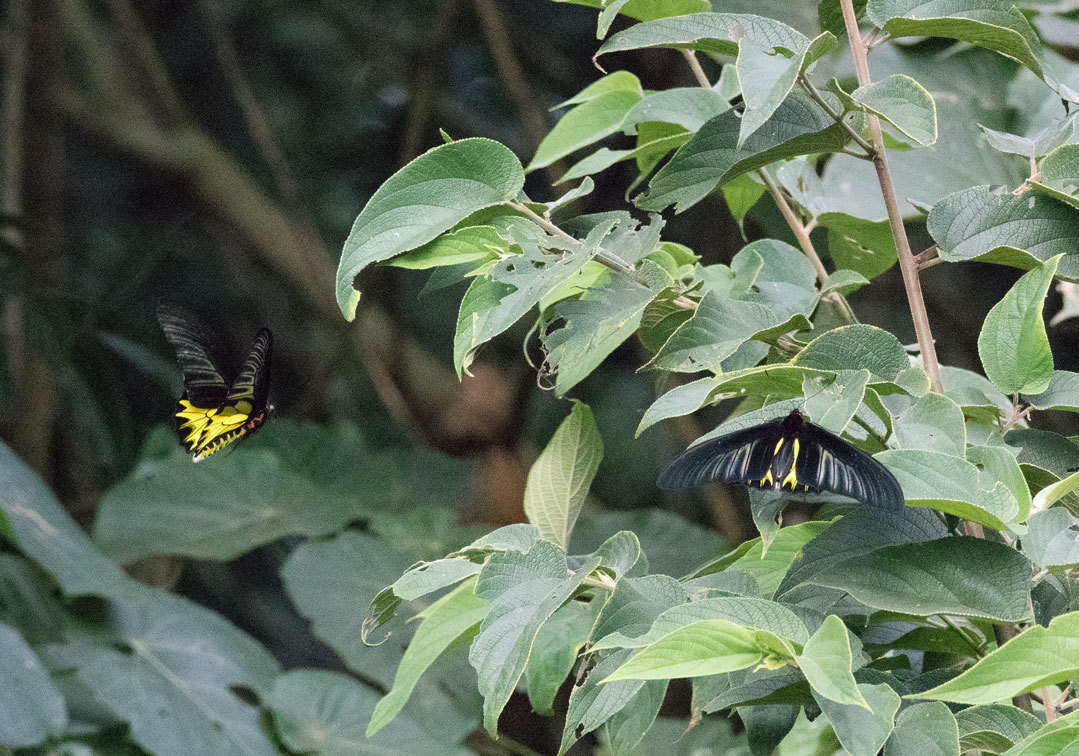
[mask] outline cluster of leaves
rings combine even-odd
[[[1079,70],[1044,47],[1025,13],[997,0],[870,0],[853,4],[878,37],[928,36],[956,41],[944,54],[878,45],[872,58],[879,81],[853,87],[835,61],[845,30],[838,1],[822,0],[815,33],[763,16],[711,12],[707,0],[581,0],[599,9],[597,56],[666,47],[723,64],[715,86],[648,91],[630,71],[613,71],[576,95],[526,169],[506,147],[486,139],[447,140],[390,177],[358,216],[341,257],[336,299],[347,318],[357,311],[356,275],[374,262],[433,272],[433,285],[466,281],[451,354],[464,375],[482,346],[530,316],[545,359],[539,368],[561,398],[634,335],[648,355],[644,369],[703,375],[666,391],[645,413],[638,430],[731,399],[738,411],[712,433],[723,433],[799,410],[876,456],[902,484],[907,506],[897,513],[824,496],[813,519],[783,527],[781,499],[754,492],[750,510],[761,535],[722,556],[719,538],[668,514],[581,515],[604,448],[589,407],[576,402],[530,472],[523,506],[529,522],[481,535],[456,527],[445,458],[370,452],[350,425],[322,427],[279,420],[234,454],[194,467],[164,433],[150,438],[138,468],[102,501],[91,541],[19,459],[0,445],[0,533],[18,552],[0,556],[0,744],[39,753],[453,753],[480,721],[494,737],[507,700],[522,687],[536,712],[552,713],[557,690],[573,678],[560,751],[593,731],[612,754],[654,753],[695,725],[679,744],[718,752],[847,751],[853,754],[1057,753],[1076,746],[1079,722],[1066,688],[1079,670],[1079,615],[1073,569],[1079,562],[1079,442],[1026,424],[1031,410],[1079,411],[1079,374],[1055,369],[1041,312],[1052,281],[1079,282],[1079,138],[1063,101],[1077,101]],[[1027,271],[987,316],[978,341],[985,375],[945,365],[936,392],[923,365],[888,331],[857,323],[845,297],[889,269],[898,259],[866,140],[869,118],[883,119],[892,172],[904,214],[931,234],[941,261],[995,261]],[[223,561],[284,538],[293,543],[279,570],[290,602],[351,672],[282,669],[266,648],[213,611],[130,579],[118,565],[161,554]],[[664,209],[687,210],[718,191],[740,224],[766,193],[791,208],[792,223],[824,240],[829,266],[776,238],[750,242],[726,264],[704,265],[694,251],[662,237]],[[628,190],[647,220],[623,210],[580,216],[567,211],[609,167],[632,160],[638,173]],[[581,182],[558,200],[541,204],[524,195],[525,174],[587,149],[564,176]],[[1020,121],[1010,125],[977,98],[987,71],[1008,87]],[[692,681],[690,720],[658,718],[671,679]],[[746,726],[738,737],[714,713],[732,713]],[[1034,714],[1007,700],[1036,691]],[[595,144],[618,133],[632,143],[622,150]],[[619,13],[639,22],[606,36]],[[396,631],[404,614],[419,620]]]
[[[469,653],[484,700],[484,724],[493,736],[506,700],[522,681],[536,710],[547,711],[556,685],[577,665],[561,751],[595,729],[613,753],[635,753],[656,717],[671,678],[693,679],[692,721],[717,711],[738,711],[754,753],[768,753],[793,731],[807,734],[816,719],[849,753],[1039,752],[1075,738],[1079,712],[1055,718],[1076,668],[1073,568],[1079,561],[1076,441],[1026,426],[1031,409],[1079,410],[1079,374],[1056,370],[1041,313],[1052,280],[1079,281],[1079,142],[1070,105],[1079,102],[1077,69],[1045,49],[1027,17],[1010,5],[978,0],[926,3],[873,0],[857,5],[877,37],[935,36],[975,46],[934,56],[912,78],[898,58],[884,59],[891,76],[853,88],[819,71],[845,31],[837,2],[820,3],[821,32],[813,38],[775,19],[709,11],[705,2],[663,2],[597,2],[601,40],[619,11],[640,21],[606,38],[595,56],[652,48],[678,49],[696,66],[702,87],[647,91],[632,72],[614,70],[574,96],[526,169],[495,141],[450,138],[388,179],[359,215],[343,251],[337,280],[339,306],[350,319],[359,301],[356,274],[378,262],[471,280],[462,299],[453,352],[458,373],[466,373],[478,348],[533,312],[544,358],[540,371],[563,397],[632,335],[650,355],[642,369],[708,374],[669,390],[646,411],[638,430],[730,398],[738,410],[705,439],[802,409],[817,423],[870,451],[898,477],[908,506],[899,514],[827,499],[809,522],[781,528],[782,499],[751,492],[751,509],[760,537],[678,579],[652,574],[632,532],[616,533],[589,555],[566,549],[602,447],[586,407],[577,404],[532,470],[525,499],[529,525],[499,530],[440,560],[417,563],[374,601],[364,630],[370,641],[403,601],[451,588],[425,613],[390,693],[376,709],[369,733],[390,722],[424,669],[453,641],[445,626],[472,640]],[[867,121],[881,119],[903,213],[926,228],[940,261],[986,260],[1028,270],[990,311],[977,341],[985,375],[944,365],[939,388],[893,334],[857,322],[844,298],[894,265],[899,247],[884,216]],[[633,203],[644,211],[687,210],[719,190],[739,223],[766,192],[792,209],[791,227],[826,229],[830,272],[809,251],[770,238],[749,243],[726,265],[703,265],[691,250],[661,238],[663,219],[637,220],[624,210],[573,217],[566,206],[594,189],[594,177],[620,161],[636,161]],[[1029,104],[1022,135],[974,123],[956,110],[978,86],[950,98],[986,65],[1005,65]],[[550,204],[524,195],[525,172],[553,164],[620,132],[634,141],[627,149],[594,148],[565,172],[578,186]],[[1005,700],[1039,689],[1047,722]],[[694,58],[700,52],[724,65],[714,86]],[[1009,645],[999,643],[1019,624],[1026,628]]]

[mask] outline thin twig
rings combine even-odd
[[[923,250],[914,256],[915,260],[920,264],[928,261],[937,257],[939,252],[939,248],[938,245],[934,244],[924,250]]]
[[[1047,686],[1043,686],[1040,691],[1042,700],[1043,710],[1047,724],[1053,723],[1057,718],[1056,706],[1051,697]]]
[[[866,113],[873,148],[871,154],[878,177],[892,235],[896,246],[898,259],[924,366],[933,391],[941,394],[943,390],[938,359],[918,274],[918,270],[906,233],[889,170],[879,119],[871,113]],[[866,50],[861,41],[852,0],[841,0],[841,7],[859,85],[865,86],[871,83],[866,56]]]
[[[686,59],[699,85],[705,89],[711,89],[711,85],[699,61],[696,56],[695,51],[688,49],[682,49],[682,54]]]
[[[814,101],[838,124],[843,127],[855,142],[866,151],[866,155],[859,156],[871,159],[873,148],[850,123],[843,118],[843,114],[834,111],[813,83],[804,74],[798,77],[798,81]],[[850,153],[858,157],[858,153]]]
[[[766,168],[762,168],[758,171],[761,178],[784,218],[814,269],[819,283],[823,285],[828,276],[828,272],[821,261],[810,238],[806,227],[795,214],[775,181],[768,172]],[[857,319],[845,298],[838,292],[832,292],[826,298],[834,304],[848,323],[856,323]]]
[[[967,643],[974,652],[976,656],[980,658],[985,656],[985,650],[980,644],[976,644],[967,634],[964,630],[960,627],[947,615],[940,615],[941,619]]]

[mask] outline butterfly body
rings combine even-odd
[[[731,482],[758,488],[810,492],[828,491],[850,497],[859,501],[891,508],[903,507],[903,492],[893,475],[880,463],[828,431],[807,421],[800,411],[794,410],[788,416],[711,439],[690,448],[670,463],[660,476],[658,486],[666,490],[681,490],[708,481]]]
[[[272,339],[272,333],[266,328],[260,329],[242,366],[235,371],[212,337],[192,315],[178,305],[163,303],[157,308],[157,317],[166,338],[175,350],[184,380],[185,390],[178,402],[175,416],[182,444],[193,456],[193,461],[198,462],[227,446],[257,431],[273,408],[267,401]]]

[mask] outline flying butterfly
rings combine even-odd
[[[198,462],[259,429],[273,408],[268,402],[268,397],[272,344],[272,333],[266,327],[259,330],[246,357],[238,371],[234,369],[234,363],[219,347],[217,342],[192,314],[179,305],[166,302],[158,305],[156,313],[159,324],[167,340],[174,349],[183,377],[185,390],[178,402],[175,417],[182,444],[193,456],[193,461]]]
[[[904,495],[898,482],[889,470],[876,460],[830,432],[808,421],[799,410],[793,410],[788,416],[723,435],[689,448],[667,466],[659,476],[658,485],[663,490],[682,490],[707,481],[732,482],[756,488],[812,492],[832,492],[866,503],[894,509],[904,507]]]

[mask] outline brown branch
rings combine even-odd
[[[711,89],[711,85],[704,70],[696,56],[695,51],[688,49],[683,49],[681,52],[686,59],[693,73],[695,78],[700,86],[705,89]]]
[[[822,286],[827,279],[828,274],[809,236],[807,228],[796,215],[777,184],[764,167],[761,167],[759,174],[772,197],[807,258],[809,259],[815,271],[819,282]],[[857,319],[845,298],[838,292],[833,292],[825,298],[833,304],[848,323],[856,323]]]
[[[914,326],[925,369],[933,391],[939,393],[943,391],[938,360],[919,279],[917,265],[913,257],[896,197],[888,166],[882,132],[877,116],[866,113],[873,149],[871,155],[877,175],[888,216],[891,232],[896,246],[899,263]],[[859,85],[866,86],[871,82],[868,67],[865,47],[861,40],[852,0],[841,0],[841,7]]]

